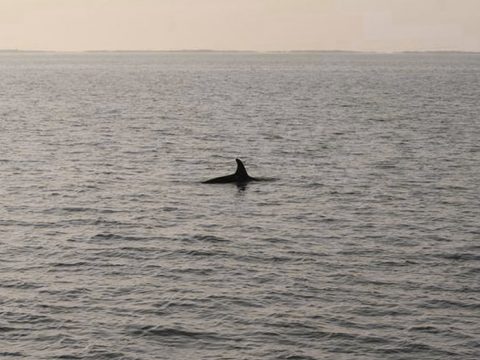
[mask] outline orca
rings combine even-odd
[[[236,172],[233,174],[225,176],[213,178],[202,183],[209,184],[214,184],[235,183],[238,185],[245,184],[251,181],[258,181],[259,179],[254,178],[248,175],[244,165],[241,160],[237,158],[236,160],[237,166]]]

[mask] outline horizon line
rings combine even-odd
[[[117,49],[113,50],[103,49],[77,50],[59,50],[25,49],[0,49],[0,53],[84,53],[256,53],[260,54],[265,53],[345,53],[359,53],[382,54],[422,53],[455,53],[478,54],[480,51],[468,50],[454,50],[450,49],[434,50],[357,50],[327,49],[320,50],[316,49],[286,50],[246,50],[231,49],[227,50],[217,49],[161,49]]]

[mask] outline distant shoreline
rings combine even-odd
[[[385,55],[392,54],[480,54],[480,52],[472,51],[444,50],[404,51],[376,51],[334,50],[277,50],[267,51],[245,50],[222,50],[200,49],[159,50],[81,50],[77,51],[59,50],[36,50],[14,49],[0,49],[0,54],[13,53],[58,53],[79,54],[102,53],[117,53],[121,54],[138,53],[152,54],[159,53],[164,54],[186,53],[227,54],[231,53],[234,54],[387,54]]]

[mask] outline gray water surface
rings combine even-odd
[[[351,54],[97,53],[91,54],[1,53],[0,66],[0,359],[478,359],[480,355],[480,54]],[[275,181],[248,184],[244,189],[231,185],[205,185],[200,181],[234,172],[236,156],[243,160],[251,176],[272,177]]]

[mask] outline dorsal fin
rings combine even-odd
[[[236,160],[237,164],[237,169],[235,173],[235,175],[236,175],[242,178],[249,178],[249,176],[246,170],[244,165],[241,160],[237,158]]]

